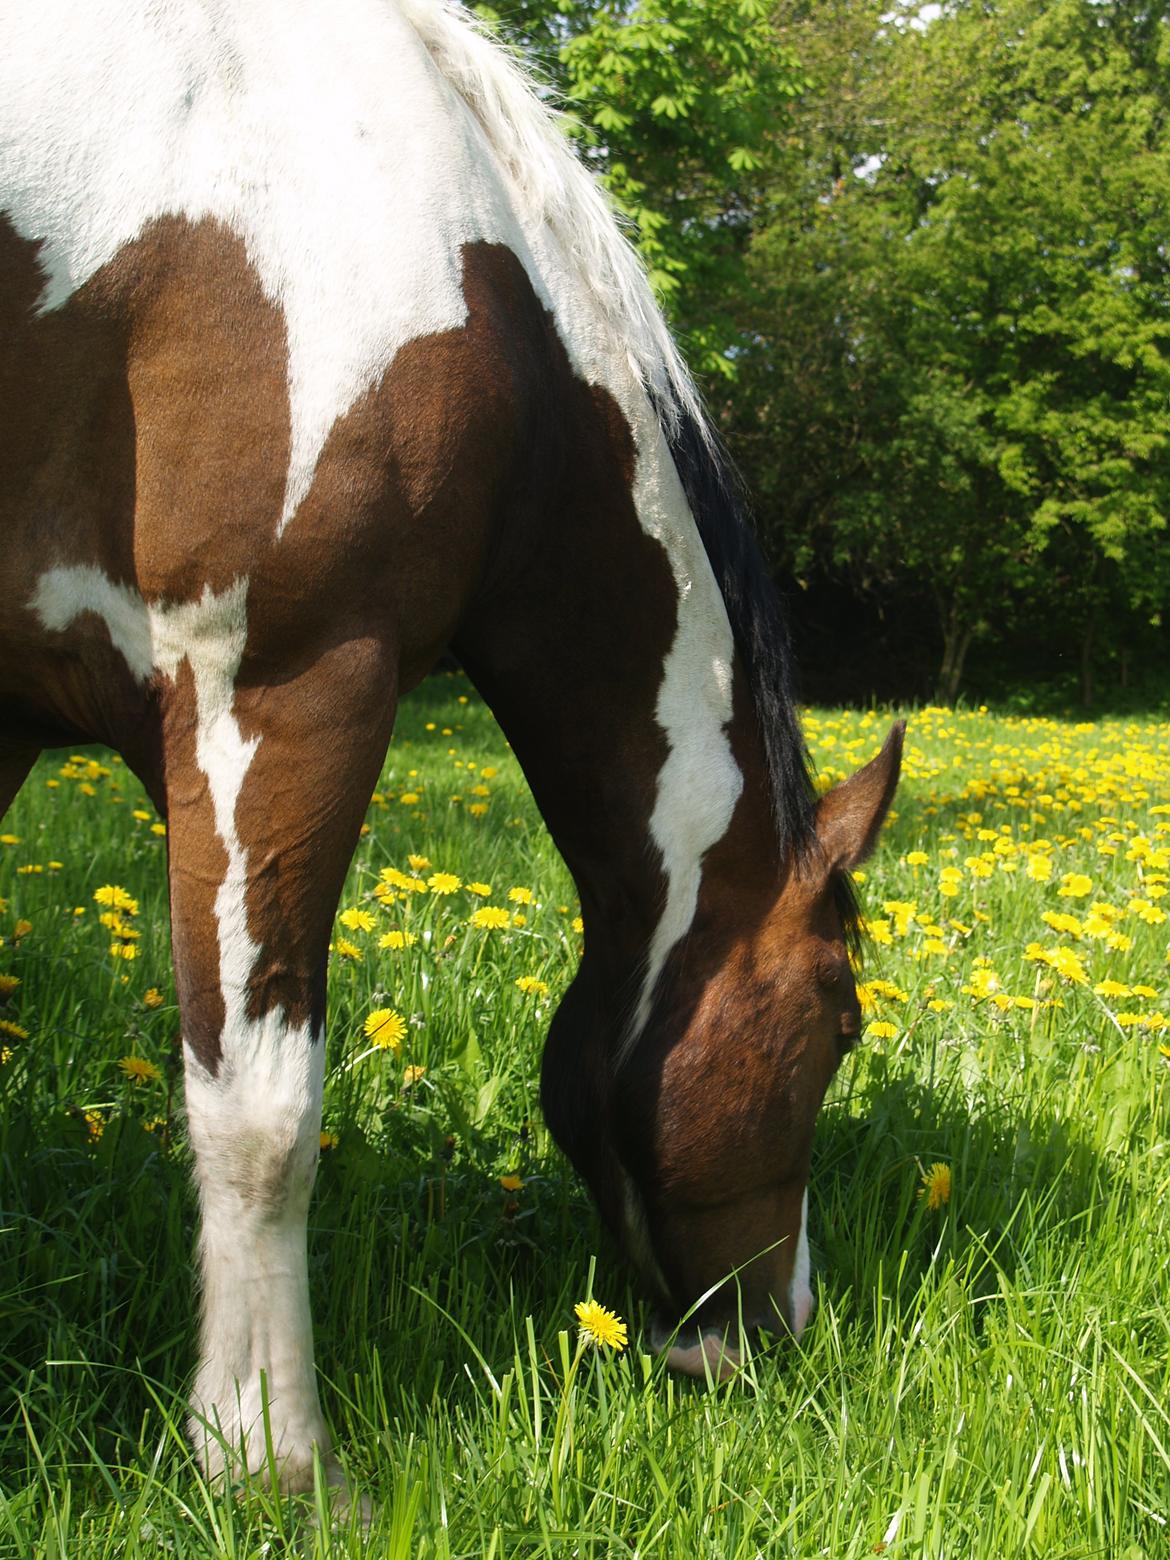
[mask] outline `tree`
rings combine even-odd
[[[731,377],[740,340],[736,303],[746,285],[746,256],[754,220],[775,161],[774,132],[803,86],[802,72],[774,29],[765,0],[579,0],[555,7],[540,0],[506,0],[478,10],[541,63],[578,124],[584,150],[629,223],[654,285],[701,375]]]
[[[857,590],[893,590],[917,581],[935,598],[942,652],[938,692],[954,696],[972,637],[1024,610],[1046,613],[1049,629],[1079,643],[1087,670],[1093,641],[1118,621],[1156,614],[1170,587],[1164,531],[1170,505],[1168,287],[1164,212],[1170,208],[1170,161],[1166,158],[1167,32],[1163,19],[1123,0],[961,0],[928,25],[866,5],[783,9],[784,33],[818,84],[796,106],[787,170],[751,256],[757,282],[754,333],[732,410],[759,487],[774,554],[797,569],[845,570]]]

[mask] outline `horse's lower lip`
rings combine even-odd
[[[673,1370],[701,1379],[726,1380],[742,1365],[745,1356],[744,1341],[739,1335],[738,1327],[721,1328],[691,1324],[670,1328],[661,1319],[656,1319],[650,1331],[651,1347],[656,1354],[665,1356],[667,1365]]]

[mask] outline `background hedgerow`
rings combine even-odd
[[[125,766],[97,749],[43,759],[0,830],[0,1555],[254,1554],[800,1556],[1140,1556],[1161,1553],[1170,1515],[1170,1245],[1165,1191],[1170,1031],[1170,723],[1138,720],[1071,724],[932,708],[911,712],[905,777],[889,827],[861,885],[870,932],[862,976],[868,1038],[837,1079],[819,1123],[810,1207],[820,1306],[800,1347],[783,1347],[713,1393],[670,1378],[644,1354],[638,1299],[538,1115],[538,1061],[544,1027],[573,970],[583,935],[575,895],[502,736],[462,677],[434,677],[406,702],[341,903],[333,942],[323,1153],[310,1239],[318,1354],[327,1407],[352,1474],[377,1502],[370,1538],[319,1528],[263,1490],[244,1502],[201,1485],[182,1440],[183,1384],[193,1364],[192,1222],[165,900],[165,833]],[[826,784],[873,755],[889,716],[812,711],[806,727]],[[629,1348],[580,1352],[574,1306],[591,1295],[629,1324]]]

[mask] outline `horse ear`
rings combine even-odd
[[[905,726],[905,720],[898,720],[893,725],[879,754],[868,764],[825,794],[817,807],[816,832],[829,867],[842,870],[851,870],[866,860],[872,852],[894,795],[900,772]]]

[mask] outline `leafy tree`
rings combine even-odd
[[[791,5],[784,28],[819,85],[797,107],[788,174],[752,255],[758,283],[768,290],[734,409],[756,478],[766,493],[772,548],[795,567],[845,570],[859,590],[919,582],[934,596],[943,651],[938,691],[954,696],[971,639],[984,628],[1002,629],[1014,610],[1045,615],[1047,628],[1085,646],[1124,615],[1156,614],[1170,587],[1163,531],[1170,504],[1168,298],[1164,211],[1170,209],[1165,22],[1122,0],[962,0],[926,27],[861,5],[837,5],[830,18]]]
[[[543,0],[515,0],[478,10],[529,50],[544,66],[578,124],[585,151],[630,223],[656,288],[685,341],[693,363],[706,375],[732,376],[739,335],[735,303],[746,284],[745,258],[754,218],[776,160],[773,132],[804,84],[799,66],[777,36],[765,0],[584,0],[552,7]]]

